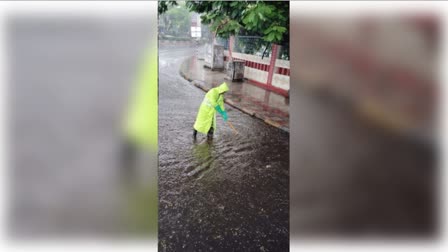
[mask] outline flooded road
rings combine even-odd
[[[289,137],[288,133],[268,125],[227,105],[229,119],[240,134],[234,135],[231,128],[218,116],[215,136],[212,141],[207,141],[205,135],[198,134],[198,139],[194,143],[192,137],[194,120],[205,93],[182,78],[179,74],[179,67],[184,59],[195,54],[195,48],[159,48],[159,250],[164,251],[231,251],[237,248],[241,251],[286,251],[289,246]]]

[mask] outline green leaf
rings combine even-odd
[[[272,42],[275,38],[275,34],[274,33],[269,33],[266,37],[265,35],[265,39],[269,42]]]
[[[276,36],[276,38],[278,42],[282,40],[282,34],[281,33],[277,33]]]
[[[273,29],[274,28],[270,27],[263,32],[265,34],[266,34],[270,33]]]

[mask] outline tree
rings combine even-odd
[[[158,4],[158,14],[160,15],[164,13],[172,6],[178,5],[176,0],[168,0],[166,1],[159,1]]]
[[[180,2],[170,6],[163,14],[159,15],[159,27],[163,29],[164,33],[175,36],[179,36],[188,37],[190,33],[191,19],[191,13],[185,7],[185,2]]]
[[[283,44],[289,40],[289,34],[288,30],[289,24],[289,2],[283,1],[193,1],[187,1],[186,5],[190,10],[201,14],[201,19],[204,24],[210,24],[210,29],[218,36],[225,38],[237,34],[242,30],[251,34],[262,36],[264,41],[279,44]]]

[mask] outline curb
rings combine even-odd
[[[281,126],[281,125],[274,121],[257,114],[253,111],[242,107],[240,107],[237,105],[231,100],[225,98],[224,101],[227,104],[237,109],[242,112],[258,119],[264,122],[269,125],[284,131],[288,133],[289,135],[289,128]],[[192,79],[180,69],[179,70],[179,74],[186,80],[191,84],[205,92],[207,92],[210,90],[201,85],[201,81]]]

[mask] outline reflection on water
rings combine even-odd
[[[194,164],[196,162],[196,166],[190,166],[195,168],[189,172],[188,165],[186,171],[188,176],[195,176],[199,178],[203,178],[201,177],[206,173],[211,171],[214,167],[214,163],[215,159],[212,154],[213,148],[213,140],[205,139],[202,143],[196,144],[193,147],[193,153],[192,153],[195,158]]]

